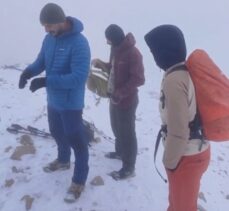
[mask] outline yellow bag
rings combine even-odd
[[[87,88],[91,91],[97,95],[101,97],[105,98],[109,97],[107,95],[108,82],[109,74],[101,70],[97,69],[91,69],[90,72],[87,82]]]

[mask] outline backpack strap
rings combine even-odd
[[[193,120],[189,124],[190,131],[190,135],[189,139],[191,140],[192,139],[200,139],[201,141],[199,147],[199,151],[201,151],[202,147],[205,142],[205,140],[203,132],[202,123],[198,109],[197,108],[197,112]]]
[[[202,147],[205,142],[203,134],[203,131],[201,126],[201,122],[199,114],[199,112],[196,113],[194,120],[189,123],[190,133],[190,135],[189,140],[194,139],[199,139],[201,140],[198,151],[201,151]],[[156,163],[156,158],[157,154],[161,139],[165,137],[167,134],[167,125],[162,125],[158,133],[155,145],[154,152],[154,165],[156,170],[158,174],[166,184],[167,182],[167,181],[162,175],[158,169]]]
[[[164,135],[167,134],[167,127],[166,125],[162,125],[161,128],[158,133],[155,145],[154,154],[154,165],[156,170],[158,174],[162,179],[166,184],[167,182],[167,181],[161,174],[158,169],[156,165],[156,157],[160,142]]]

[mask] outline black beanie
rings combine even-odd
[[[61,7],[56,4],[52,3],[47,3],[42,9],[40,15],[40,20],[41,24],[55,24],[64,22],[66,18],[64,12]]]
[[[165,70],[174,65],[180,62],[181,62],[185,61],[186,57],[186,46],[183,34],[181,30],[177,27],[173,25],[162,25],[155,28],[145,35],[145,40],[153,55],[156,63],[159,67]]]
[[[117,46],[120,45],[121,42],[125,39],[125,35],[122,29],[122,28],[115,24],[112,24],[108,26],[105,31],[105,35],[108,40],[111,41],[111,42],[113,46]]]

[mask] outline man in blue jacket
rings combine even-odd
[[[71,17],[66,17],[61,7],[53,3],[49,3],[44,6],[40,14],[40,22],[44,27],[47,34],[44,40],[39,54],[36,60],[24,70],[20,77],[19,84],[20,89],[24,88],[29,79],[39,74],[45,70],[46,76],[33,79],[30,85],[30,90],[33,92],[45,86],[47,91],[48,113],[48,119],[50,131],[56,142],[58,151],[56,159],[43,168],[45,172],[51,172],[59,170],[65,170],[70,168],[70,156],[72,147],[75,157],[75,164],[74,173],[72,179],[72,183],[65,198],[65,202],[74,202],[80,195],[84,188],[88,174],[89,169],[88,162],[89,157],[88,150],[88,141],[86,138],[82,121],[82,113],[84,105],[85,84],[87,79],[90,62],[90,49],[87,39],[81,33],[83,30],[83,25],[78,19]]]

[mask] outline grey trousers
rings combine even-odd
[[[137,95],[132,105],[126,109],[123,109],[118,107],[110,102],[110,118],[112,130],[115,137],[115,149],[116,153],[120,155],[122,159],[123,167],[128,169],[133,170],[135,167],[137,152],[137,140],[136,136],[135,127],[136,111],[138,103],[138,98]]]

